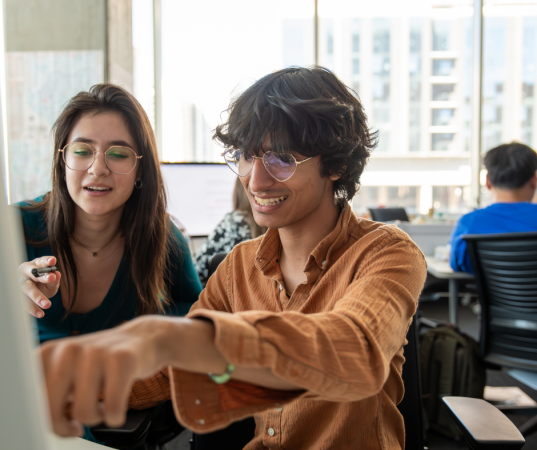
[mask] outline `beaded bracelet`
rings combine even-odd
[[[217,384],[223,384],[229,381],[233,372],[235,368],[233,364],[228,364],[227,367],[226,372],[220,375],[215,375],[211,373],[208,373],[208,375],[212,380],[214,382]]]

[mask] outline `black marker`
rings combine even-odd
[[[35,277],[40,277],[45,274],[57,271],[57,267],[55,266],[50,266],[52,267],[47,267],[35,269],[32,269],[32,275]]]

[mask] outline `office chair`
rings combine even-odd
[[[477,450],[520,450],[526,441],[510,420],[497,409],[483,400],[460,397],[443,397],[449,412],[472,449]],[[422,401],[416,316],[414,316],[406,337],[408,341],[404,348],[405,361],[402,376],[405,389],[404,397],[398,408],[404,419],[406,440],[405,450],[424,450]],[[194,433],[190,442],[192,450],[240,450],[253,438],[255,431],[255,423],[252,417],[232,424],[225,429],[205,434]],[[144,411],[129,411],[127,424],[119,429],[108,429],[108,443],[111,436],[117,437],[127,425],[130,417],[133,413],[138,415],[138,430],[148,427],[147,420],[142,419]],[[213,256],[209,266],[209,278],[226,256],[224,252]],[[152,450],[160,447],[114,447],[121,448]],[[136,431],[136,427],[130,426],[128,434],[132,436]],[[155,413],[151,412],[145,413],[149,416]],[[107,446],[107,439],[102,439]]]
[[[513,233],[463,236],[466,242],[474,273],[481,306],[480,349],[481,355],[485,362],[490,365],[533,372],[537,371],[537,231],[527,233]],[[525,437],[537,430],[537,416],[535,416],[518,429]]]
[[[385,222],[398,220],[404,222],[409,222],[409,218],[404,208],[369,208],[371,215],[373,221],[381,222]]]
[[[122,427],[116,428],[109,428],[103,424],[95,426],[90,429],[93,435],[99,442],[103,442],[106,446],[120,450],[164,450],[164,445],[180,434],[185,429],[182,425],[178,423],[175,416],[171,399],[155,407],[143,410],[129,410],[127,414],[126,422]]]

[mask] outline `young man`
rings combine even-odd
[[[452,268],[456,271],[463,271],[473,274],[470,259],[463,236],[469,234],[484,234],[537,231],[537,205],[531,202],[534,196],[537,185],[537,153],[529,147],[523,144],[514,142],[509,144],[504,144],[492,149],[485,154],[484,164],[488,172],[486,180],[486,186],[491,192],[493,204],[485,208],[476,210],[461,217],[458,222],[452,234],[450,241],[452,249],[450,261]]]
[[[80,433],[80,424],[106,423],[115,427],[123,422],[127,406],[144,407],[172,397],[178,419],[187,427],[202,432],[221,428],[238,419],[254,415],[257,427],[255,437],[246,449],[278,448],[310,449],[404,449],[404,422],[396,407],[405,393],[401,378],[405,338],[427,272],[423,255],[411,240],[396,227],[356,218],[348,203],[356,193],[362,172],[374,145],[360,101],[329,71],[321,68],[289,68],[263,77],[231,104],[228,121],[216,129],[215,137],[224,144],[226,162],[239,175],[251,202],[257,224],[270,228],[265,236],[237,245],[215,272],[187,318],[142,317],[111,331],[57,341],[41,347],[54,430],[63,435]],[[65,406],[71,402],[71,420],[65,419]],[[105,404],[99,406],[97,396],[102,390]],[[169,373],[159,371],[163,367],[169,367]]]

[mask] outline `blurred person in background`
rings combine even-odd
[[[17,204],[22,216],[28,261],[19,267],[20,285],[27,298],[27,311],[37,318],[35,324],[40,342],[107,329],[141,315],[150,314],[185,315],[198,297],[201,287],[186,241],[166,212],[166,196],[153,132],[146,113],[134,97],[122,88],[111,84],[100,84],[74,96],[65,107],[53,126],[52,190],[41,197]],[[31,270],[57,265],[57,271],[36,278]],[[94,440],[87,429],[85,438]]]
[[[208,274],[209,264],[213,256],[218,253],[228,253],[232,250],[234,246],[241,242],[258,237],[265,233],[267,229],[258,225],[254,220],[251,206],[245,191],[238,177],[237,178],[233,193],[233,211],[227,214],[208,237],[207,240],[198,252],[195,258],[196,267],[202,285],[205,286],[208,280]]]
[[[475,210],[461,217],[454,229],[450,240],[451,248],[450,264],[454,271],[463,271],[473,274],[470,259],[463,236],[470,234],[486,234],[537,231],[537,205],[532,202],[537,186],[537,153],[529,147],[520,143],[515,142],[508,144],[503,144],[488,151],[484,158],[484,164],[487,170],[486,185],[490,192],[494,203],[485,208]]]

